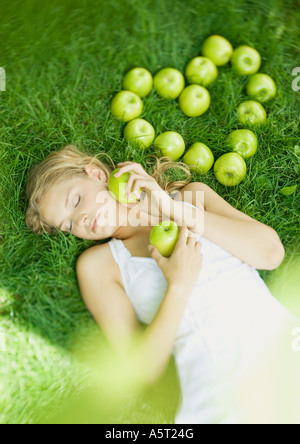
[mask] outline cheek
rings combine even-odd
[[[95,198],[94,198],[98,208],[103,208],[104,211],[107,211],[116,210],[117,206],[117,204],[116,200],[112,197],[108,191],[101,191],[96,194]]]
[[[108,193],[102,190],[103,191],[98,192],[94,197],[95,203],[100,204],[100,206],[107,204],[108,200],[108,196],[107,195]]]
[[[95,214],[98,213],[98,217],[99,227],[103,229],[111,227],[116,226],[116,217],[118,205],[116,201],[110,194],[108,191],[100,191],[93,197],[94,203],[90,203],[95,206]]]

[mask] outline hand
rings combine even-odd
[[[129,204],[119,204],[129,208],[133,208],[137,211],[141,211],[147,213],[155,219],[154,225],[165,219],[171,219],[171,216],[174,210],[174,201],[159,185],[155,179],[145,172],[141,164],[130,162],[118,163],[120,169],[116,175],[116,177],[120,177],[124,173],[133,172],[130,176],[127,185],[127,197],[130,197],[131,189],[138,199],[137,203]],[[142,188],[143,192],[139,195],[139,189]]]
[[[195,286],[199,276],[202,266],[202,255],[201,251],[202,245],[199,241],[196,241],[196,237],[190,232],[186,226],[181,227],[177,243],[173,251],[172,255],[168,258],[163,257],[159,252],[156,247],[149,245],[148,248],[152,256],[156,261],[158,265],[161,269],[168,283],[174,285],[183,291],[183,294],[189,295]]]

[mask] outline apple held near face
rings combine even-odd
[[[156,91],[159,96],[165,99],[176,99],[181,93],[185,86],[185,82],[183,74],[179,70],[172,68],[165,68],[158,72],[154,77],[154,87]]]
[[[190,85],[184,89],[179,98],[179,105],[182,111],[186,116],[191,117],[197,117],[201,115],[206,112],[210,105],[211,100],[210,95],[207,89],[199,85]]]
[[[162,156],[168,156],[171,160],[176,161],[181,157],[185,150],[185,143],[183,138],[180,134],[176,132],[169,131],[161,134],[154,140],[154,147],[160,149]]]
[[[133,145],[141,149],[144,149],[150,147],[155,137],[155,131],[153,127],[150,123],[143,119],[134,119],[127,124],[124,130],[124,137]]]
[[[260,102],[266,102],[274,98],[276,94],[277,90],[276,85],[273,79],[269,75],[261,73],[258,73],[249,79],[246,89],[246,93],[254,99]]]
[[[245,159],[252,157],[256,153],[258,144],[256,136],[253,131],[246,129],[240,129],[231,132],[227,138],[227,142],[234,152],[236,152],[242,156]]]
[[[179,227],[175,221],[163,221],[151,229],[149,241],[150,240],[151,245],[157,248],[161,255],[165,257],[170,257],[173,252],[179,237]]]
[[[231,59],[231,63],[234,69],[238,74],[243,75],[248,75],[255,74],[259,69],[261,65],[261,56],[257,50],[249,46],[240,46],[235,49],[232,55]]]
[[[183,158],[183,162],[189,166],[191,171],[202,174],[206,173],[210,170],[213,165],[214,161],[214,157],[212,152],[208,146],[202,143],[198,142],[193,144]]]
[[[116,168],[110,175],[108,182],[108,188],[109,190],[118,202],[125,204],[135,203],[137,201],[137,197],[132,191],[129,199],[127,199],[126,190],[127,183],[131,173],[134,173],[134,171],[126,172],[128,173],[123,173],[120,177],[116,177],[114,176],[120,169],[121,168]],[[143,189],[139,188],[139,193],[141,193]]]
[[[216,66],[213,61],[206,57],[196,57],[189,62],[186,68],[185,74],[187,79],[188,83],[193,84],[198,84],[204,86],[208,85],[217,79],[218,71]]]
[[[225,38],[219,35],[212,35],[205,40],[202,46],[202,55],[208,58],[214,62],[218,66],[222,66],[229,62],[233,52],[233,48],[230,42]]]
[[[266,112],[264,108],[259,102],[253,101],[246,101],[244,102],[238,106],[237,110],[238,112],[239,120],[242,124],[251,125],[260,125],[264,123],[265,123],[267,116]]]
[[[240,154],[231,152],[230,153],[226,153],[216,160],[214,167],[214,172],[217,179],[222,185],[229,186],[235,186],[239,184],[245,177],[246,173],[246,164],[244,160]]]
[[[136,94],[141,97],[145,97],[150,94],[153,86],[153,78],[151,73],[147,69],[138,67],[131,70],[126,74],[123,80],[123,89],[128,90]]]
[[[113,99],[111,103],[111,114],[115,117],[123,121],[127,122],[134,119],[138,117],[142,114],[143,108],[143,103],[140,97],[134,93],[130,91],[122,91],[118,93]]]

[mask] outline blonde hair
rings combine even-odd
[[[68,145],[59,151],[50,153],[44,160],[33,168],[28,177],[26,189],[27,208],[25,221],[29,230],[36,234],[42,234],[44,230],[48,234],[56,234],[58,229],[50,225],[43,221],[40,212],[39,204],[43,195],[51,190],[53,186],[63,181],[77,177],[86,176],[85,167],[91,165],[102,170],[105,173],[107,181],[110,174],[116,167],[113,161],[106,153],[102,153],[92,156],[87,153],[81,151],[76,147],[72,145]],[[152,157],[157,161],[152,175],[163,190],[170,193],[178,190],[187,184],[191,181],[191,173],[189,168],[185,163],[172,161],[167,157],[158,158],[154,155],[149,155],[148,158]],[[187,179],[180,181],[169,181],[162,176],[166,169],[177,169],[179,168],[187,174]],[[107,156],[110,160],[111,165],[104,163],[97,158],[101,155]]]

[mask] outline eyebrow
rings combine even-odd
[[[65,209],[67,207],[69,199],[70,194],[69,192],[66,198],[65,205]],[[65,221],[62,221],[58,228],[59,228],[60,231],[62,226],[64,222]]]

